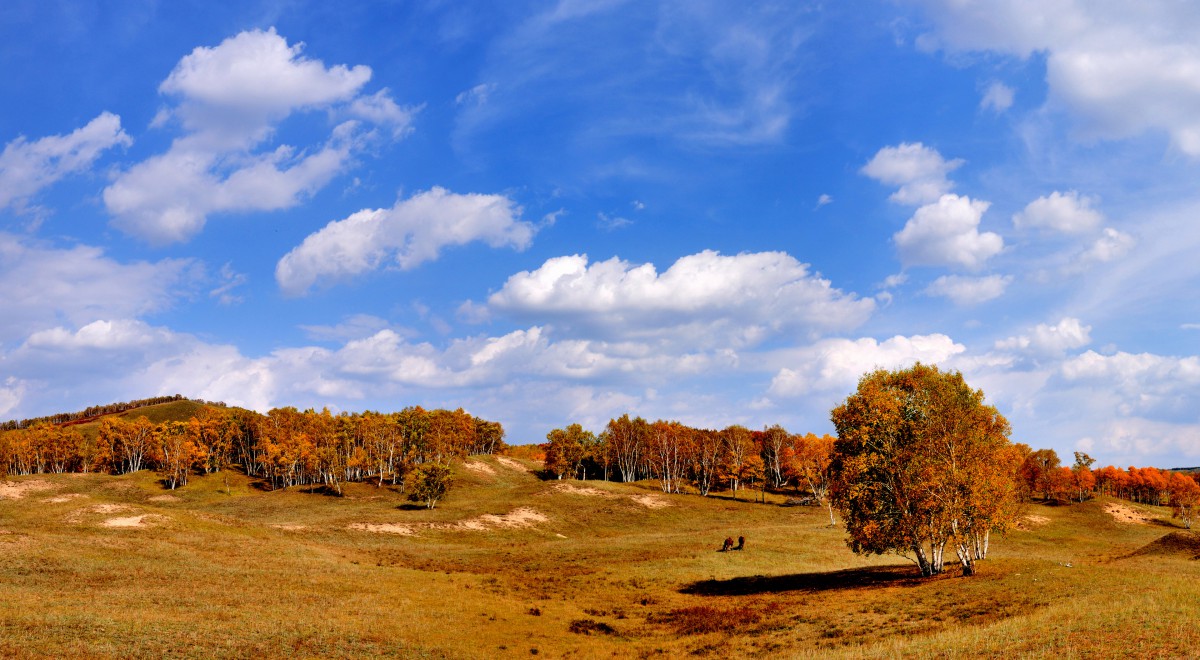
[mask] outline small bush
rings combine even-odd
[[[611,635],[615,635],[617,631],[604,622],[600,622],[590,619],[583,619],[581,620],[575,620],[570,623],[568,629],[571,633],[590,635],[594,632]]]
[[[701,634],[722,631],[727,631],[757,623],[761,618],[760,614],[743,607],[729,610],[722,610],[709,606],[696,606],[672,610],[658,621],[672,625],[679,635]]]

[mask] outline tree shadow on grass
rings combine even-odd
[[[742,577],[723,580],[705,580],[692,583],[682,588],[680,593],[707,596],[742,596],[796,591],[807,592],[824,592],[886,586],[914,586],[925,581],[914,566],[895,565],[891,566],[846,569],[837,571],[776,576],[760,576]]]

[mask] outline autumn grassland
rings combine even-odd
[[[706,655],[717,657],[916,657],[1029,655],[1179,657],[1193,654],[1200,639],[1200,540],[1171,522],[1168,510],[1104,498],[1070,506],[1030,505],[1024,527],[998,539],[975,577],[919,578],[912,565],[895,556],[859,557],[844,548],[844,529],[829,527],[827,513],[818,507],[784,506],[786,494],[768,494],[766,504],[726,496],[664,495],[651,484],[541,480],[524,461],[485,455],[454,467],[455,486],[435,510],[416,507],[389,485],[347,483],[342,497],[293,488],[270,491],[235,470],[194,477],[187,487],[168,492],[154,473],[21,476],[0,483],[0,570],[5,596],[0,602],[0,655],[7,657],[344,657],[628,657]],[[742,534],[748,541],[742,552],[716,552],[723,538]],[[1122,520],[1106,510],[1122,506]]]

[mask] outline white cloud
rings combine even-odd
[[[390,127],[396,138],[408,133],[416,109],[399,107],[384,90],[363,97],[359,92],[372,75],[367,66],[329,66],[301,55],[302,44],[290,45],[272,29],[241,32],[213,48],[199,47],[182,59],[160,87],[161,93],[178,99],[178,104],[159,113],[154,123],[164,125],[172,117],[179,118],[184,132],[167,151],[128,168],[104,192],[104,201],[116,227],[156,245],[185,241],[201,230],[210,214],[224,212],[272,211],[289,208],[320,189],[349,167],[353,157],[372,136],[359,121]],[[333,109],[355,118],[336,125],[325,142],[300,149],[286,145],[258,150],[284,119],[301,110]]]
[[[981,109],[991,110],[997,113],[1001,113],[1007,110],[1013,105],[1015,92],[1012,88],[998,81],[993,81],[988,86],[981,100],[980,105]]]
[[[1136,3],[1109,2],[1101,4],[1071,1],[1036,3],[1025,0],[972,3],[955,0],[923,0],[936,27],[935,40],[943,47],[957,51],[993,50],[1026,58],[1035,52],[1044,53],[1050,107],[1065,109],[1077,119],[1083,137],[1122,138],[1152,130],[1165,132],[1177,148],[1192,156],[1200,156],[1200,58],[1194,35],[1200,32],[1200,17],[1189,4],[1165,0],[1148,0]]]
[[[92,165],[102,152],[115,146],[129,146],[133,141],[120,127],[120,117],[105,111],[85,125],[69,134],[49,136],[30,142],[21,136],[9,142],[0,155],[0,210],[12,205],[21,206],[40,191],[68,175],[86,170]]]
[[[1112,228],[1105,228],[1103,233],[1089,248],[1079,255],[1077,261],[1082,264],[1088,264],[1109,262],[1118,259],[1128,253],[1136,244],[1136,240],[1131,236]]]
[[[121,263],[106,256],[100,248],[82,245],[65,249],[0,232],[0,307],[4,315],[4,322],[0,324],[0,341],[9,341],[26,336],[29,332],[65,321],[81,325],[100,319],[132,317],[169,308],[181,289],[187,288],[198,275],[195,262],[184,259],[165,259],[154,263],[142,262]]]
[[[1075,234],[1086,232],[1094,229],[1104,221],[1104,216],[1091,207],[1095,199],[1080,195],[1075,190],[1064,193],[1056,191],[1047,196],[1040,197],[1027,205],[1024,210],[1013,216],[1013,224],[1018,228],[1030,228],[1050,230],[1062,233]]]
[[[590,264],[584,254],[550,259],[535,271],[515,274],[488,301],[490,309],[515,316],[552,319],[559,330],[614,336],[667,338],[719,345],[748,345],[784,331],[818,332],[849,329],[863,323],[874,309],[874,302],[833,288],[829,281],[810,274],[808,266],[781,252],[745,253],[727,257],[711,250],[681,258],[660,275],[652,264],[635,265],[615,258]]]
[[[250,30],[226,39],[216,47],[198,47],[181,59],[159,89],[161,93],[180,96],[183,102],[173,111],[193,135],[187,138],[217,152],[245,148],[266,138],[272,123],[299,109],[325,107],[337,102],[351,100],[373,75],[369,67],[336,65],[328,68],[321,62],[301,56],[303,44],[290,45],[272,28],[266,31]]]
[[[346,278],[383,267],[386,261],[394,261],[398,268],[406,270],[438,258],[443,248],[481,241],[492,247],[512,247],[521,251],[529,245],[536,230],[533,225],[520,219],[521,209],[513,200],[501,195],[457,194],[438,187],[398,202],[391,209],[368,209],[357,212],[342,220],[333,221],[308,237],[279,261],[276,268],[276,280],[286,294],[302,295],[321,280]]]
[[[978,228],[983,214],[991,204],[987,202],[947,193],[933,203],[919,207],[902,230],[893,236],[900,253],[901,260],[907,265],[955,266],[974,270],[982,267],[987,260],[1003,250],[1003,239],[997,234],[990,232],[979,232]]]
[[[903,143],[897,146],[881,148],[868,163],[861,168],[861,173],[886,185],[899,186],[899,190],[890,197],[893,202],[909,205],[918,205],[935,201],[952,189],[953,185],[947,178],[948,174],[963,164],[961,159],[946,161],[939,152],[919,143]]]
[[[771,383],[769,391],[772,396],[787,398],[799,397],[815,392],[848,393],[862,375],[875,369],[894,369],[908,366],[918,361],[929,364],[942,363],[964,352],[966,348],[942,333],[924,336],[896,336],[881,342],[869,337],[855,340],[841,339],[825,339],[811,346],[793,350],[782,360],[791,365],[778,370]]]
[[[1039,354],[1062,354],[1069,350],[1083,347],[1090,343],[1091,326],[1085,326],[1078,319],[1067,317],[1062,319],[1056,325],[1039,324],[1028,334],[1024,334],[997,341],[995,346],[998,350],[1025,352]]]
[[[1102,397],[1109,401],[1116,413],[1122,416],[1147,416],[1164,421],[1186,421],[1195,425],[1195,411],[1200,404],[1200,356],[1173,357],[1147,353],[1134,354],[1123,352],[1105,355],[1090,350],[1061,363],[1060,374],[1068,385],[1084,386],[1095,397]]]
[[[231,263],[225,263],[219,271],[220,284],[209,292],[209,296],[216,299],[221,305],[230,305],[242,302],[243,298],[233,293],[234,290],[246,283],[248,279],[245,274],[234,271]]]
[[[938,278],[924,289],[927,295],[943,297],[947,298],[958,305],[973,305],[997,298],[1002,295],[1012,280],[1012,276],[991,275],[977,278],[954,275],[946,275]]]

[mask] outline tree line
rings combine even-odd
[[[1062,466],[1056,452],[1010,441],[1010,423],[957,373],[918,363],[911,368],[894,371],[880,370],[863,375],[856,391],[830,413],[838,436],[796,435],[777,425],[756,432],[739,425],[719,430],[695,429],[674,421],[622,417],[610,420],[601,433],[593,434],[576,423],[550,432],[544,445],[546,473],[552,478],[597,478],[630,481],[656,479],[665,493],[680,493],[686,484],[704,497],[717,488],[736,492],[745,486],[779,490],[789,485],[809,493],[808,502],[824,504],[834,525],[836,510],[847,528],[849,548],[861,554],[895,553],[911,560],[925,576],[943,573],[947,549],[968,576],[975,573],[976,562],[987,558],[992,533],[1012,530],[1025,514],[1025,505],[1036,497],[1063,502],[1082,501],[1096,492],[1150,504],[1171,506],[1189,529],[1200,494],[1200,484],[1189,475],[1153,468],[1090,468],[1094,460],[1078,451],[1074,467]]]
[[[0,431],[26,428],[39,424],[61,424],[85,422],[98,417],[113,414],[117,414],[144,407],[179,401],[190,400],[204,405],[216,407],[226,407],[225,402],[212,402],[195,399],[189,399],[179,394],[175,394],[136,400],[92,406],[80,411],[56,414],[42,417],[19,420],[11,420],[0,423]]]
[[[793,434],[777,424],[757,432],[736,424],[720,430],[693,428],[676,421],[658,420],[652,422],[626,414],[609,422],[598,436],[576,424],[550,431],[544,445],[546,473],[552,478],[599,479],[629,482],[650,479],[657,480],[664,493],[680,493],[687,484],[704,497],[715,491],[727,490],[736,495],[742,489],[781,489],[790,483],[808,490],[816,502],[828,505],[829,467],[834,437],[811,434]]]
[[[426,410],[417,406],[390,413],[373,412],[332,414],[326,409],[300,411],[292,407],[271,409],[266,415],[238,408],[208,407],[186,421],[166,421],[156,424],[142,416],[127,420],[112,415],[101,419],[95,433],[83,433],[77,426],[45,423],[0,432],[0,475],[76,472],[102,472],[121,474],[147,469],[156,470],[170,489],[186,485],[190,475],[213,473],[236,464],[249,476],[263,479],[271,488],[321,484],[340,495],[343,482],[354,481],[400,484],[408,472],[421,465],[444,465],[472,454],[493,454],[505,449],[503,426],[471,415],[461,410]],[[448,479],[448,472],[423,470],[421,474],[437,473]]]

